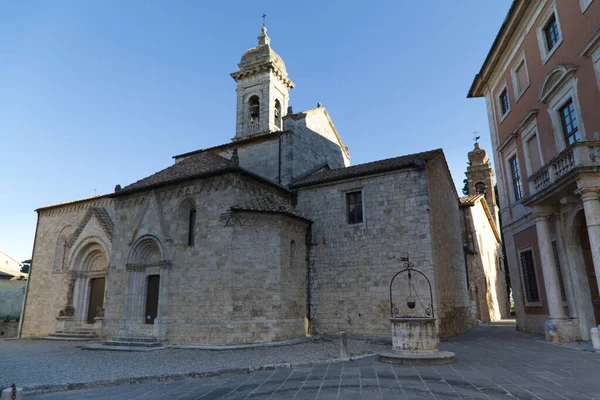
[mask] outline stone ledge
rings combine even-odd
[[[390,351],[379,353],[379,360],[383,362],[405,365],[436,365],[447,364],[455,362],[456,358],[454,353],[445,351],[440,351],[432,353],[421,354],[409,353],[396,353]]]

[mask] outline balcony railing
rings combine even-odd
[[[530,193],[532,195],[551,186],[562,177],[579,167],[583,167],[600,166],[600,141],[589,141],[587,142],[578,142],[568,147],[551,160],[528,178]]]

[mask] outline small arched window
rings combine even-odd
[[[281,105],[280,101],[277,98],[275,101],[274,117],[275,119],[275,124],[276,128],[281,129],[282,129],[282,120]]]
[[[249,107],[249,112],[250,122],[253,123],[257,123],[259,122],[260,112],[260,104],[259,97],[255,95],[251,97],[250,97],[248,105]]]
[[[477,194],[486,194],[486,186],[484,183],[480,182],[478,182],[477,184],[476,182],[475,189]]]
[[[189,212],[188,231],[188,246],[194,246],[195,238],[195,230],[196,212],[195,208],[191,208]]]

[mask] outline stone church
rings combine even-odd
[[[236,135],[226,144],[174,156],[174,165],[105,195],[39,208],[31,273],[21,331],[23,337],[86,335],[110,339],[137,338],[172,344],[221,345],[280,341],[320,333],[336,333],[342,330],[357,336],[390,336],[390,280],[401,267],[403,258],[409,255],[416,268],[427,276],[433,288],[431,303],[442,339],[468,329],[476,320],[469,287],[464,241],[467,236],[455,188],[441,149],[351,166],[350,155],[324,106],[296,113],[289,106],[289,92],[294,86],[281,57],[273,49],[263,26],[257,46],[243,53],[238,70],[231,75],[237,84]]]

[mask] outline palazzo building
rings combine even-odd
[[[588,340],[597,333],[600,316],[599,276],[600,268],[600,0],[515,0],[487,56],[468,93],[468,97],[484,97],[486,101],[496,170],[501,219],[519,329],[534,332],[545,332],[547,339],[555,341]]]

